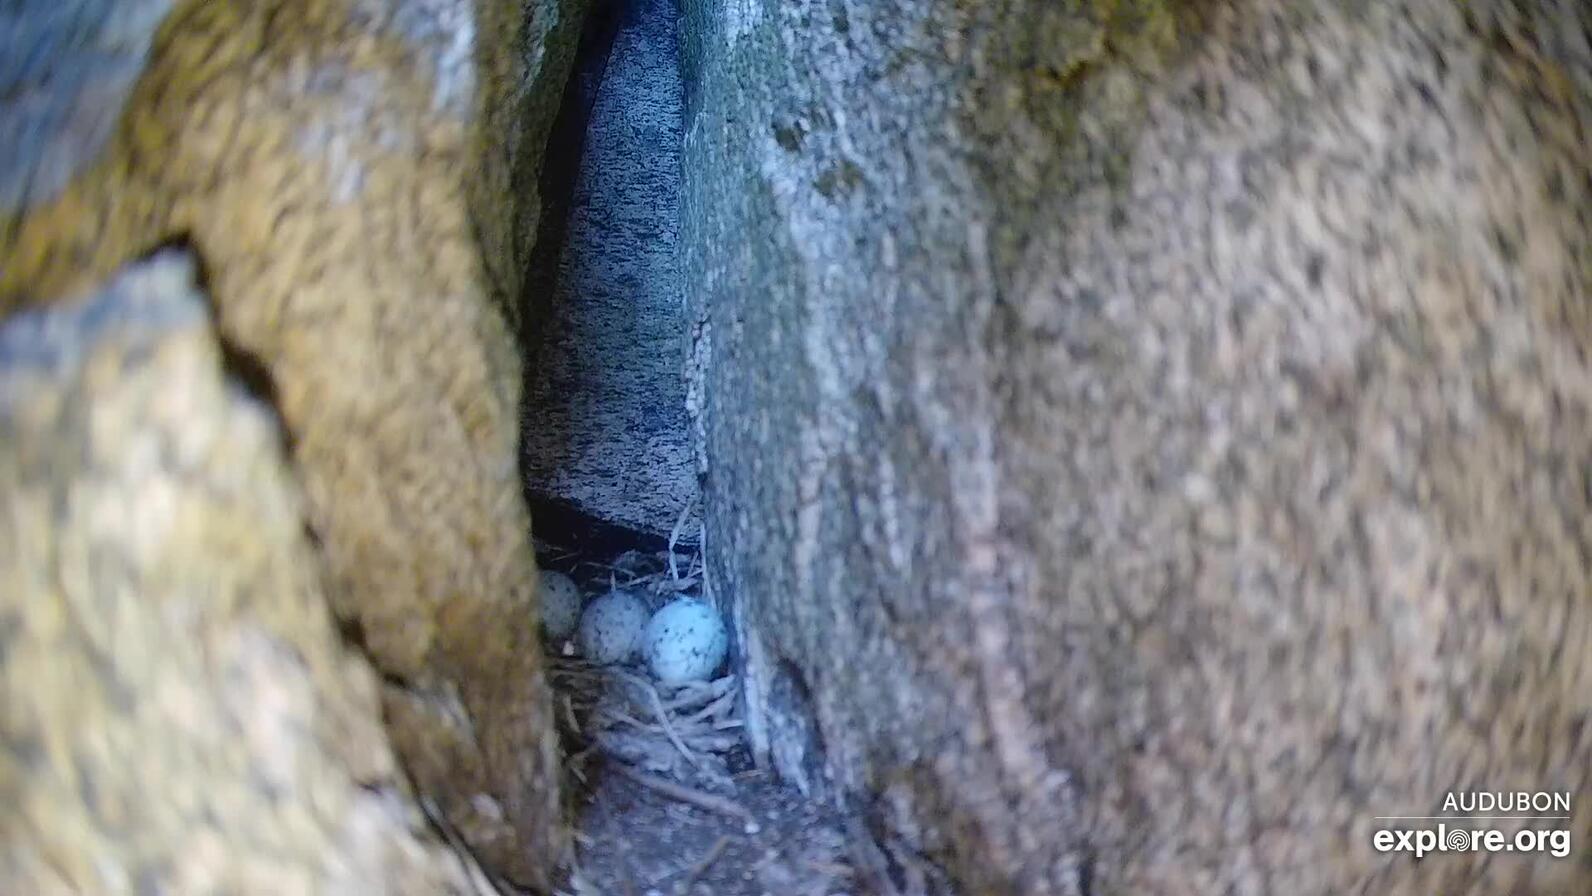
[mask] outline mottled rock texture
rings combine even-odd
[[[429,835],[407,791],[381,723],[377,680],[364,658],[345,650],[328,612],[275,415],[223,374],[222,354],[188,259],[174,252],[128,270],[92,296],[17,315],[0,328],[0,790],[0,892],[19,894],[274,893],[469,893],[460,860]]]
[[[689,0],[682,243],[695,320],[711,350],[704,370],[709,564],[720,599],[734,601],[751,681],[753,737],[766,750],[769,730],[816,731],[837,794],[872,798],[877,822],[979,893],[1586,893],[1592,734],[1592,199],[1586,150],[1592,117],[1592,10],[1578,2],[998,2],[964,4]],[[1437,815],[1446,790],[1572,791],[1574,858],[1453,853],[1420,861],[1372,851],[1374,815]],[[770,717],[770,691],[809,694],[817,726]]]
[[[538,884],[560,841],[554,743],[536,633],[535,572],[516,460],[520,371],[511,333],[521,322],[516,302],[537,214],[536,170],[578,28],[579,2],[504,3],[463,0],[275,0],[259,3],[180,2],[151,34],[147,58],[106,142],[50,200],[8,205],[0,219],[0,311],[50,302],[167,239],[186,239],[202,260],[223,338],[269,383],[290,437],[292,463],[305,491],[304,513],[324,563],[327,596],[350,637],[362,641],[383,677],[388,718],[405,765],[487,863],[518,882]],[[96,32],[80,41],[56,39],[51,54],[81,51]]]
[[[684,375],[688,341],[678,257],[681,117],[683,100],[676,29],[679,13],[676,0],[621,0],[616,11],[619,20],[589,115],[547,323],[534,335],[536,364],[526,388],[527,420],[524,469],[532,488],[603,519],[653,534],[667,535],[695,500],[697,485]],[[700,526],[694,513],[680,528],[694,541]]]

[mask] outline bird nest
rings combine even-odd
[[[565,645],[554,645],[549,676],[555,699],[557,720],[566,749],[566,769],[584,784],[594,759],[609,759],[607,767],[651,785],[661,781],[716,791],[734,790],[726,757],[742,747],[739,678],[729,673],[711,681],[666,684],[653,679],[641,662],[603,666],[579,658]],[[701,597],[701,556],[671,550],[655,553],[630,551],[607,563],[582,562],[564,566],[581,584],[623,588],[642,595],[653,612],[678,597]],[[556,567],[572,558],[553,555],[548,562]]]

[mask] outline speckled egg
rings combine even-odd
[[[581,597],[578,585],[568,576],[558,572],[544,570],[540,574],[539,594],[543,627],[548,638],[555,642],[561,642],[573,635],[581,614]]]
[[[649,608],[642,598],[631,592],[614,590],[593,600],[586,608],[581,617],[577,641],[581,654],[591,662],[605,665],[625,662],[634,654],[639,645],[643,629],[647,623]]]
[[[648,623],[642,637],[646,660],[655,677],[664,684],[707,679],[724,661],[728,646],[728,636],[724,623],[716,610],[699,599],[684,598],[673,602],[658,611]]]

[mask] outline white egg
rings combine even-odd
[[[540,574],[539,592],[542,622],[547,635],[553,642],[562,642],[573,634],[581,614],[581,597],[578,585],[568,576],[558,572],[544,570]]]
[[[724,661],[728,646],[728,634],[718,611],[702,601],[685,597],[665,606],[651,618],[642,637],[647,661],[655,677],[664,684],[707,679]]]
[[[593,600],[586,608],[581,618],[578,635],[578,644],[581,654],[591,662],[605,665],[625,662],[635,653],[648,618],[649,610],[647,604],[636,594],[621,590],[614,590]]]

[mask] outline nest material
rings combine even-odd
[[[566,766],[573,775],[584,782],[586,767],[596,752],[639,773],[720,791],[734,790],[724,756],[742,745],[738,678],[731,673],[712,681],[668,685],[655,681],[640,665],[600,666],[572,656],[554,656],[549,676],[557,705],[557,720],[567,748]],[[675,550],[652,554],[630,551],[607,564],[581,563],[575,570],[608,575],[610,587],[624,587],[642,595],[653,612],[680,596],[700,597],[701,572],[700,556],[692,553],[683,571]]]
[[[718,837],[695,858],[650,852],[647,843],[664,835],[652,830],[605,837],[618,850],[619,860],[598,849],[597,840],[578,830],[574,836],[581,847],[563,896],[596,896],[605,892],[705,894],[712,888],[700,881],[711,870],[745,884],[732,891],[812,896],[864,892],[870,866],[852,855],[851,836],[838,824],[795,824],[800,813],[769,811],[767,784],[747,786],[760,772],[730,774],[726,758],[743,747],[739,678],[728,674],[713,681],[668,685],[652,679],[641,665],[603,666],[566,654],[551,659],[550,676],[568,772],[584,784],[603,786],[589,775],[616,774],[672,800],[689,804],[731,820]],[[655,554],[629,552],[607,563],[580,563],[571,570],[579,581],[629,589],[641,595],[653,612],[680,596],[701,596],[701,558],[671,551]],[[929,896],[910,885],[907,890],[883,889],[897,896]],[[622,886],[604,887],[616,874]]]
[[[584,780],[584,765],[595,750],[638,770],[719,789],[734,789],[723,756],[742,744],[738,712],[739,680],[730,674],[711,682],[690,682],[679,685],[662,685],[636,670],[619,666],[598,666],[574,658],[558,658],[552,663],[551,678],[558,707],[558,721],[568,743],[579,747],[566,758],[571,773]]]

